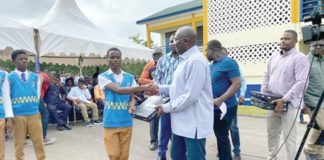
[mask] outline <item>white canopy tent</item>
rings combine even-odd
[[[127,40],[122,39],[115,35],[105,32],[94,24],[83,14],[74,0],[57,0],[53,6],[45,16],[39,19],[36,19],[31,25],[27,26],[4,18],[0,18],[0,48],[4,48],[7,46],[17,49],[24,49],[33,53],[39,53],[40,57],[50,53],[59,56],[63,53],[67,56],[72,54],[77,55],[88,56],[92,54],[103,57],[105,56],[108,49],[112,47],[116,47],[121,50],[123,58],[138,59],[142,59],[147,60],[151,59],[152,50],[143,46],[134,43]]]
[[[67,56],[71,53],[75,53],[79,54],[82,53],[86,56],[90,55],[91,52],[102,57],[106,55],[107,50],[112,47],[116,47],[120,49],[124,57],[139,59],[144,59],[146,60],[151,59],[152,50],[145,47],[126,40],[124,40],[115,35],[106,32],[99,28],[88,19],[80,10],[75,0],[57,0],[53,7],[50,10],[44,17],[34,22],[33,27],[39,30],[41,45],[40,50],[41,56],[51,52],[58,55],[63,51]]]
[[[33,28],[14,21],[4,18],[5,17],[0,17],[0,49],[3,49],[9,46],[13,48],[14,49],[24,49],[31,52],[35,53],[35,50]]]

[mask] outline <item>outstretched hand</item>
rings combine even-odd
[[[153,95],[157,95],[159,91],[159,89],[157,85],[152,84],[148,84],[143,86],[144,88],[144,94],[151,96]]]

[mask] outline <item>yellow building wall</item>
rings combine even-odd
[[[165,46],[165,33],[176,31],[179,27],[186,26],[191,26],[194,28],[195,28],[202,25],[203,17],[201,10],[200,10],[192,12],[183,14],[182,14],[166,18],[160,19],[162,20],[157,20],[146,23],[147,38],[150,42],[151,36],[150,38],[150,33],[154,32],[156,33],[160,33],[161,35],[161,46]]]

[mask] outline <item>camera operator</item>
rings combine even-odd
[[[278,150],[281,131],[283,132],[284,138],[288,136],[286,144],[287,156],[287,160],[293,160],[296,153],[297,141],[297,126],[292,124],[296,123],[295,119],[302,97],[303,90],[307,80],[307,75],[309,68],[309,63],[306,56],[295,48],[297,41],[297,33],[292,30],[285,30],[280,39],[280,43],[281,51],[272,55],[268,61],[264,77],[262,82],[261,91],[283,96],[283,98],[272,101],[276,106],[274,111],[269,111],[267,118],[268,146],[269,147],[268,160],[277,160],[276,154]],[[288,108],[288,112],[282,112],[284,107],[284,102],[290,102]],[[291,128],[290,136],[289,133]]]
[[[305,102],[304,108],[311,117],[314,110],[318,102],[319,102],[320,96],[324,89],[324,40],[321,40],[316,43],[314,42],[311,47],[311,53],[307,55],[310,63],[314,57],[314,59],[310,71],[308,88],[306,90],[304,96],[304,104]],[[319,111],[316,117],[316,122],[315,127],[311,131],[307,143],[305,147],[304,152],[308,160],[317,159],[324,159],[324,146],[319,142],[324,140],[320,136],[322,131],[323,133],[324,123],[324,103],[322,103]]]

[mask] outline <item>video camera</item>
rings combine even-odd
[[[321,24],[321,18],[324,18],[324,14],[323,14],[320,12],[318,7],[315,7],[312,13],[312,15],[308,16],[307,15],[304,19],[304,22],[312,22],[312,25],[310,25],[302,27],[302,34],[304,43],[309,43],[322,39],[324,39],[324,25]]]

